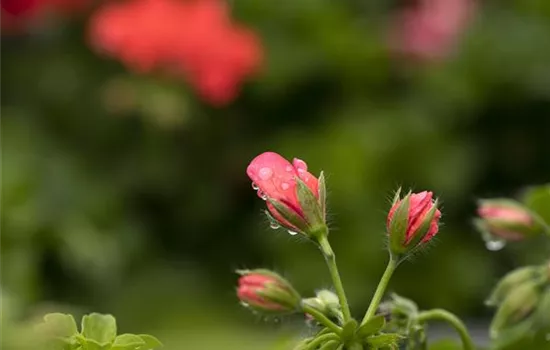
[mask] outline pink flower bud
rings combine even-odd
[[[484,200],[479,202],[478,211],[480,218],[476,223],[479,229],[483,232],[492,236],[495,236],[501,239],[511,241],[517,241],[536,234],[542,231],[540,226],[531,212],[520,204],[512,200],[504,199],[496,199],[492,200]]]
[[[265,152],[253,159],[247,169],[247,174],[253,182],[253,188],[258,190],[258,196],[267,201],[267,208],[274,219],[281,225],[290,230],[304,233],[314,226],[319,225],[321,220],[324,224],[324,197],[324,184],[320,188],[318,179],[307,171],[307,164],[302,160],[295,158],[292,164],[277,153],[271,152]]]
[[[242,275],[238,282],[237,296],[244,305],[258,311],[270,313],[285,313],[297,311],[299,307],[301,298],[288,281],[277,274],[267,270],[259,269],[255,270],[238,271]]]
[[[428,191],[423,192],[410,194],[400,200],[398,194],[387,217],[387,228],[391,242],[390,247],[393,253],[401,254],[418,245],[429,241],[438,233],[438,223],[442,213],[437,208],[437,204],[433,199],[433,193]]]

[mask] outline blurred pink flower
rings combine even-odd
[[[41,19],[48,14],[57,14],[68,15],[86,9],[92,2],[92,0],[1,0],[1,21],[2,33],[17,33],[23,31],[30,26],[33,22]]]
[[[223,105],[234,99],[238,93],[243,80],[258,70],[262,59],[262,52],[258,38],[253,32],[232,22],[227,8],[221,0],[129,0],[124,2],[104,4],[94,15],[89,26],[91,43],[96,50],[119,59],[131,70],[142,73],[158,70],[185,77],[205,100],[215,105]]]
[[[406,7],[398,13],[391,28],[390,39],[390,45],[394,52],[424,61],[440,60],[449,54],[473,13],[474,5],[473,0],[415,0],[413,4]]]

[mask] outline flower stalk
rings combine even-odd
[[[399,262],[397,258],[392,254],[390,254],[390,258],[388,262],[387,266],[381,278],[373,297],[369,306],[361,323],[362,326],[367,322],[374,316],[377,309],[383,297],[390,280]]]
[[[466,327],[462,321],[458,317],[451,313],[445,310],[441,309],[434,309],[432,310],[420,312],[417,319],[419,323],[425,323],[432,320],[439,320],[444,321],[448,323],[456,330],[459,335],[461,339],[464,350],[476,350],[472,339],[468,332]]]

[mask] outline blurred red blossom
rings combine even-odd
[[[407,6],[398,13],[390,30],[390,45],[394,52],[424,61],[433,61],[443,59],[452,49],[474,11],[474,0],[415,0],[412,4]]]
[[[223,105],[233,100],[238,93],[242,81],[257,70],[261,64],[262,54],[259,39],[252,31],[232,22],[228,9],[221,0],[127,0],[129,1],[105,3],[92,17],[89,28],[91,44],[96,50],[121,60],[130,70],[140,73],[148,73],[152,71],[168,72],[176,76],[183,76],[198,92],[208,102],[215,105]]]

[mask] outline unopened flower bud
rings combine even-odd
[[[310,237],[318,236],[326,233],[325,214],[325,188],[324,177],[322,172],[318,179],[307,171],[307,164],[302,160],[295,158],[291,163],[278,154],[271,152],[265,152],[253,159],[247,169],[247,174],[253,182],[253,188],[258,191],[258,196],[267,201],[268,216],[272,222],[272,227],[282,226],[292,234],[301,233]]]
[[[522,285],[526,283],[543,281],[544,279],[548,279],[546,266],[528,266],[526,267],[522,267],[512,271],[502,278],[493,290],[490,296],[486,301],[486,304],[490,306],[496,306],[500,305],[510,292]]]
[[[507,328],[515,325],[527,318],[535,309],[541,298],[541,294],[543,290],[541,284],[534,281],[529,281],[510,291],[499,307],[490,327],[490,334],[492,338],[497,338],[501,332]]]
[[[540,234],[544,232],[544,228],[532,212],[519,203],[515,201],[507,199],[493,199],[489,200],[483,200],[479,201],[478,210],[478,214],[480,218],[475,221],[477,228],[486,236],[508,241],[517,241]]]
[[[414,248],[431,240],[438,233],[438,223],[442,213],[437,208],[437,200],[433,201],[433,192],[426,191],[419,193],[409,193],[402,199],[399,198],[399,190],[395,197],[387,218],[387,229],[389,236],[390,242],[389,246],[391,253],[398,256],[411,251]]]
[[[249,307],[254,310],[264,313],[279,314],[291,313],[299,310],[301,297],[287,280],[272,271],[261,269],[255,270],[242,270],[237,272],[241,275],[238,282],[237,296],[245,306]]]
[[[329,290],[321,290],[316,293],[316,297],[312,298],[304,299],[302,302],[316,309],[324,314],[328,317],[337,319],[341,322],[343,322],[343,316],[340,305],[338,297],[335,293]]]

